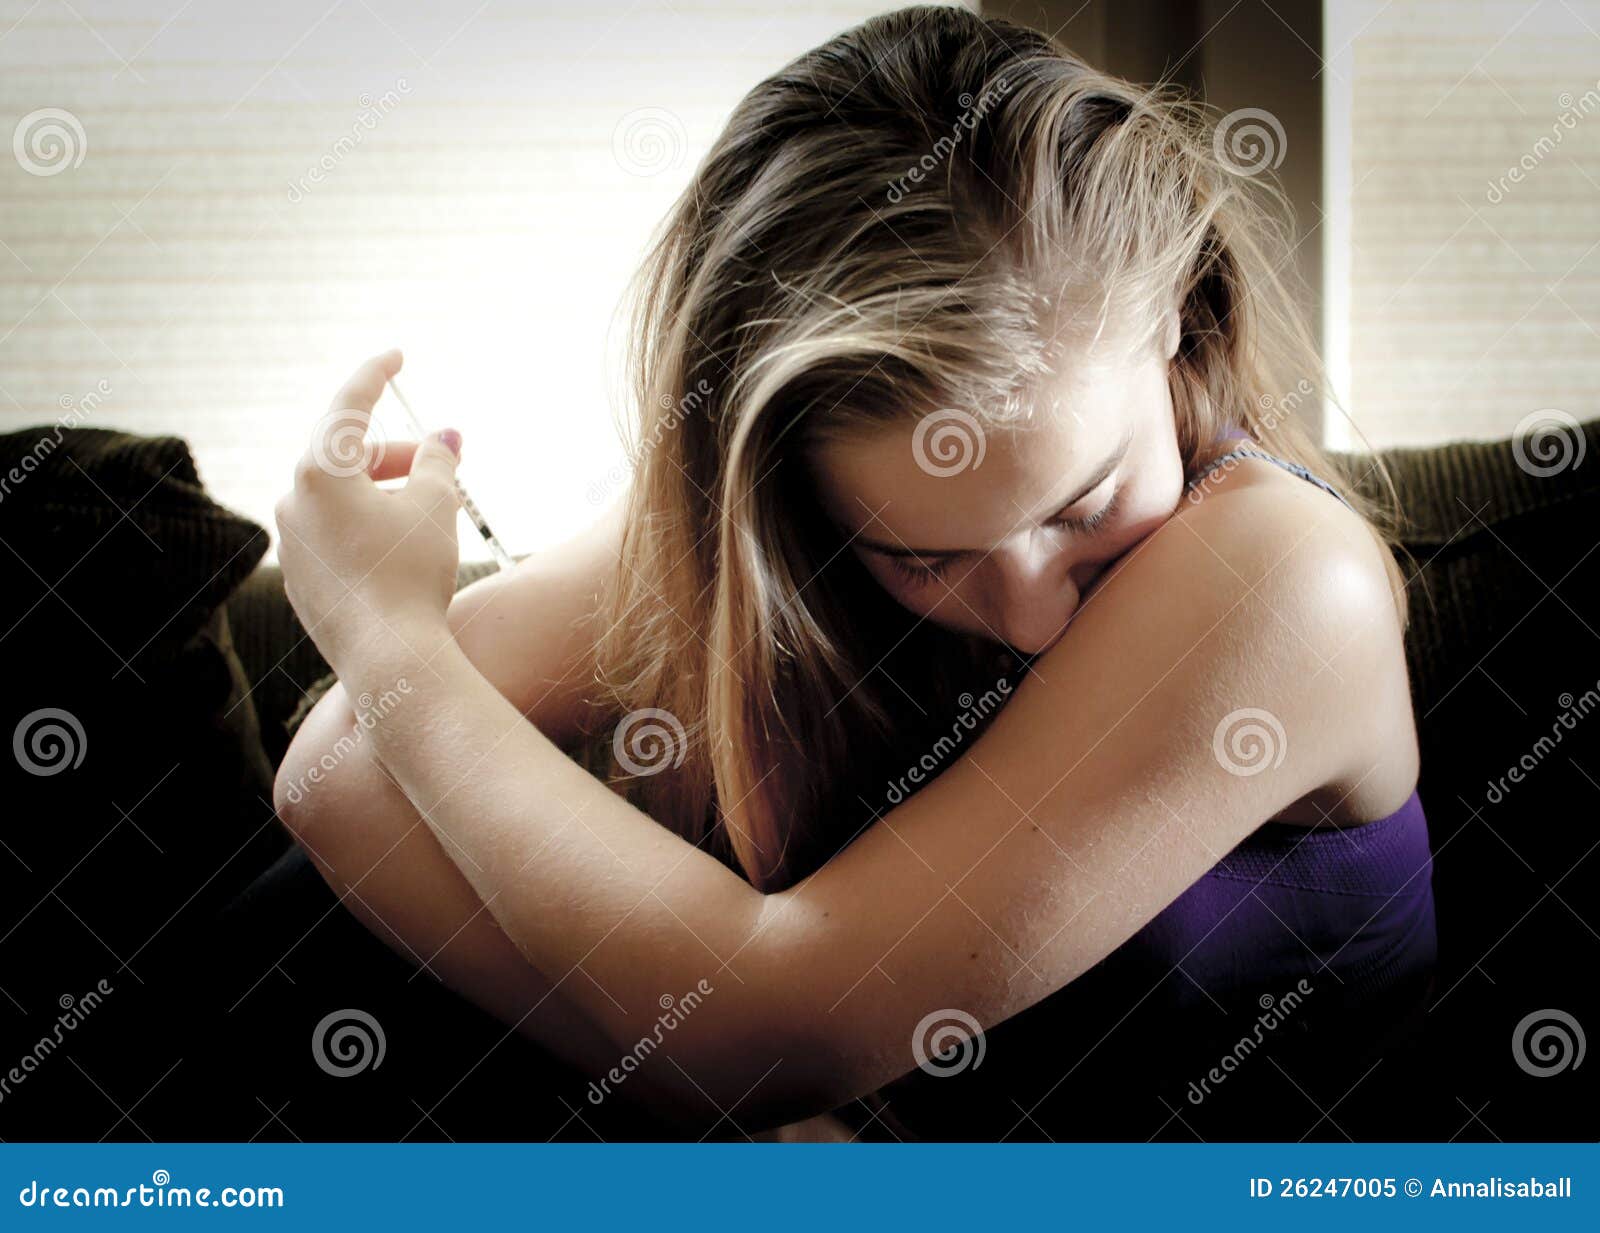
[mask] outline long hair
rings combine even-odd
[[[1321,365],[1279,271],[1288,247],[1277,188],[1230,165],[1205,110],[1170,89],[1143,89],[1098,71],[1039,33],[953,7],[924,6],[873,18],[805,54],[748,93],[664,222],[636,283],[631,356],[636,419],[622,556],[598,663],[604,706],[618,726],[594,739],[615,785],[661,823],[710,849],[762,890],[782,888],[815,869],[892,803],[907,755],[937,732],[948,747],[953,717],[1007,691],[1004,649],[915,619],[882,593],[821,511],[806,460],[817,440],[954,406],[987,423],[1023,416],[1063,340],[1116,329],[1155,338],[1163,304],[1177,309],[1181,343],[1168,371],[1179,447],[1189,479],[1218,455],[1218,433],[1236,423],[1267,448],[1330,479],[1387,544],[1387,515],[1344,480],[1301,419],[1322,402]],[[636,742],[653,738],[672,754],[649,765]],[[1403,620],[1404,583],[1387,554]]]

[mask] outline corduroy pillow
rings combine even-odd
[[[205,492],[185,443],[177,439],[52,426],[0,436],[0,660],[6,685],[0,700],[0,796],[6,821],[0,833],[0,1037],[6,1058],[21,1057],[45,1037],[71,1036],[72,1060],[92,1075],[129,1065],[160,1075],[172,1058],[132,1057],[114,1046],[140,999],[183,965],[211,915],[287,845],[271,809],[271,768],[262,750],[248,684],[234,650],[223,601],[260,560],[268,541],[262,528],[216,504]],[[0,1136],[34,1138],[81,1137],[83,1077],[67,1058],[44,1056],[0,1101]]]

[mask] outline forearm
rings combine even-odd
[[[550,981],[511,943],[388,773],[379,765],[341,687],[336,685],[305,720],[281,766],[274,794],[279,815],[346,908],[392,951],[591,1078],[615,1066],[621,1048],[576,1004],[565,989]],[[648,1098],[650,1085],[642,1081],[627,1088],[627,1097]],[[345,751],[331,770],[325,770],[324,756],[336,748]]]
[[[743,1090],[771,1065],[778,1023],[789,1020],[758,941],[768,901],[728,868],[631,807],[558,750],[490,685],[447,637],[407,630],[401,652],[371,658],[354,688],[377,694],[405,675],[413,691],[375,726],[372,737],[378,758],[422,815],[463,876],[529,962],[550,975],[611,1038],[626,1045],[649,1033],[667,1000],[710,987],[709,1006],[685,1018],[663,1047],[715,1098],[719,1088]]]

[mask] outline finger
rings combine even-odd
[[[399,371],[402,361],[401,353],[396,349],[370,359],[357,370],[334,397],[329,410],[314,427],[311,441],[297,471],[297,481],[315,487],[323,476],[344,479],[366,474],[372,466],[381,463],[385,452],[381,444],[374,451],[367,441],[372,411],[390,376]]]
[[[396,348],[371,358],[355,371],[331,402],[329,410],[339,412],[354,410],[369,415],[384,391],[387,381],[401,370],[403,359],[401,352]]]
[[[368,474],[375,482],[408,477],[410,473],[415,453],[419,447],[417,442],[403,441],[390,441],[385,444],[383,453],[373,458],[366,469]]]
[[[459,460],[460,435],[455,429],[446,429],[430,436],[416,447],[406,490],[431,503],[454,496],[456,468]]]

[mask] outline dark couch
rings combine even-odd
[[[1317,1138],[1593,1139],[1600,1130],[1593,1065],[1573,1064],[1599,1020],[1593,975],[1600,966],[1600,833],[1600,585],[1600,420],[1566,436],[1567,463],[1557,466],[1531,442],[1464,443],[1384,454],[1410,520],[1403,536],[1412,616],[1407,652],[1422,744],[1422,794],[1435,853],[1441,968],[1421,1054],[1406,1057],[1405,1108],[1381,1098],[1389,1079],[1381,1065],[1365,1080],[1364,1100],[1305,1119]],[[258,766],[219,798],[221,845],[241,845],[198,890],[202,908],[178,903],[198,868],[161,886],[176,911],[155,990],[123,996],[126,1034],[79,1069],[113,1073],[137,1040],[151,1053],[94,1116],[41,1116],[6,1129],[7,1103],[0,1100],[0,1135],[92,1137],[136,1100],[139,1131],[157,1138],[268,1137],[378,1138],[615,1136],[595,1124],[568,1076],[552,1079],[537,1056],[370,942],[332,902],[262,809],[266,772]],[[326,668],[287,604],[276,568],[242,572],[218,620],[195,608],[195,637],[230,640],[235,680],[216,682],[207,734],[247,724],[234,745],[256,740],[271,765],[283,755],[290,719]],[[405,1066],[403,1055],[431,1057],[379,1096],[319,1075],[273,1043],[282,1032],[309,1033],[321,1011],[338,1012],[345,989],[359,988],[362,1007],[384,999],[391,1076]],[[0,944],[0,974],[15,940],[55,892],[28,876]],[[94,829],[52,856],[67,888],[96,850]],[[201,1025],[225,1043],[186,1050],[171,1047],[174,1021]],[[113,918],[94,933],[123,961],[144,934],[122,940]],[[1340,462],[1363,487],[1377,488],[1369,458],[1351,454]],[[124,793],[118,810],[150,811],[133,803],[162,767],[158,766]],[[248,567],[261,552],[237,527]],[[93,892],[116,899],[115,877],[106,876]],[[33,589],[54,606],[45,568]],[[87,1087],[60,1065],[53,1083]],[[128,1118],[112,1126],[111,1137],[134,1137]],[[507,1085],[527,1096],[507,1114]],[[101,519],[115,531],[138,515]],[[127,861],[156,859],[130,846]],[[464,567],[464,582],[488,567]]]

